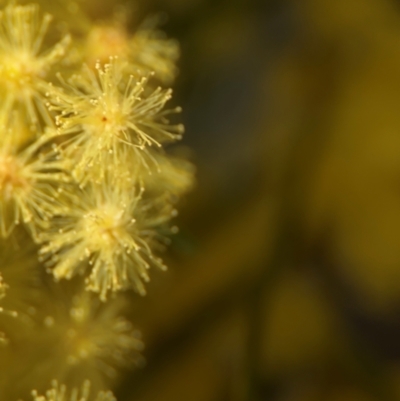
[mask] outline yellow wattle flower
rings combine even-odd
[[[36,240],[38,231],[47,223],[52,214],[56,212],[56,208],[60,185],[69,181],[62,162],[58,159],[57,154],[51,150],[43,151],[44,141],[44,136],[28,146],[21,148],[13,144],[13,136],[18,134],[19,126],[13,123],[0,127],[0,131],[3,138],[0,148],[0,236],[7,238],[17,225],[23,223],[31,233]]]
[[[140,332],[124,315],[129,305],[127,298],[119,296],[106,303],[102,302],[97,296],[85,290],[77,279],[71,282],[55,283],[48,282],[48,289],[41,294],[33,305],[36,311],[32,316],[32,321],[30,333],[30,346],[26,348],[28,353],[36,356],[30,359],[29,375],[25,373],[24,368],[18,375],[25,376],[26,384],[30,387],[35,385],[42,390],[51,377],[70,385],[79,385],[82,379],[90,380],[94,390],[104,389],[116,382],[120,370],[144,365],[144,359],[141,353],[144,348]]]
[[[120,186],[110,178],[100,185],[90,184],[85,189],[65,199],[70,202],[70,210],[54,220],[50,229],[41,233],[40,241],[44,243],[40,252],[56,279],[69,279],[79,273],[88,273],[86,280],[86,289],[99,293],[101,299],[105,300],[109,292],[132,287],[141,294],[145,294],[144,282],[149,280],[148,270],[151,265],[166,269],[160,258],[154,256],[152,249],[157,240],[157,227],[169,220],[173,214],[173,210],[168,204],[164,204],[163,208],[142,199],[142,191],[135,190],[134,185],[129,192],[125,186]]]
[[[10,111],[14,108],[22,106],[31,124],[37,125],[40,119],[44,120],[46,125],[52,125],[52,119],[47,109],[46,104],[45,94],[49,87],[49,83],[45,78],[52,67],[58,63],[64,57],[70,42],[70,37],[66,36],[53,46],[44,50],[42,48],[52,17],[47,13],[41,18],[38,6],[34,4],[23,6],[12,3],[0,12],[0,87],[4,95],[2,108]]]
[[[58,134],[67,139],[59,145],[66,157],[74,161],[72,169],[74,177],[82,184],[94,178],[98,181],[102,181],[107,170],[120,171],[122,162],[126,156],[136,159],[138,163],[146,164],[148,158],[147,149],[152,146],[161,147],[163,143],[181,139],[184,130],[181,124],[174,125],[169,123],[168,115],[179,112],[181,108],[165,109],[166,104],[172,95],[172,90],[159,88],[147,90],[148,77],[136,78],[132,75],[128,76],[124,73],[124,64],[113,58],[104,67],[97,65],[95,73],[88,68],[70,79],[65,91],[51,90],[49,100],[57,114]]]
[[[174,80],[177,74],[177,70],[176,63],[179,58],[180,53],[179,44],[175,40],[166,38],[165,34],[157,29],[157,21],[154,19],[149,19],[131,35],[124,23],[118,20],[107,23],[95,24],[91,27],[82,45],[83,59],[93,69],[97,63],[103,64],[107,64],[111,57],[116,57],[126,62],[126,67],[131,75],[147,75],[153,72],[156,80],[165,85],[170,85]]]

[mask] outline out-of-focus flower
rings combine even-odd
[[[4,282],[2,277],[0,274],[0,302],[5,296],[7,286]],[[6,339],[4,333],[0,332],[0,343],[5,343],[6,341]],[[0,306],[0,313],[2,313],[4,312],[4,308]]]
[[[35,239],[38,231],[56,210],[57,199],[59,195],[58,186],[68,181],[68,177],[63,170],[63,163],[59,161],[55,152],[42,150],[44,136],[28,146],[21,149],[13,143],[14,137],[18,138],[21,127],[14,118],[11,122],[0,126],[2,137],[0,141],[0,235],[7,238],[17,224],[23,223],[31,232]]]
[[[46,391],[45,395],[40,395],[35,389],[32,393],[33,399],[35,401],[116,401],[116,399],[111,392],[100,392],[95,396],[90,396],[90,382],[86,381],[82,386],[80,392],[77,388],[73,388],[70,392],[65,385],[59,385],[56,381],[52,383],[52,387],[50,390]]]
[[[32,367],[27,381],[37,384],[38,388],[43,388],[46,379],[50,376],[60,381],[76,385],[84,378],[91,381],[94,389],[103,389],[117,378],[118,369],[125,368],[134,365],[141,365],[145,362],[140,353],[143,348],[140,332],[122,315],[127,306],[126,298],[116,298],[111,302],[103,303],[94,295],[86,291],[76,282],[51,285],[46,295],[42,294],[35,305],[35,312],[32,316],[34,324],[29,333],[32,339],[30,352],[35,355],[36,364]]]
[[[129,181],[129,176],[125,180],[128,185],[132,185],[135,177],[140,177],[141,183],[146,190],[145,195],[150,194],[151,199],[167,193],[175,200],[189,191],[193,185],[193,177],[195,168],[191,163],[184,159],[149,150],[151,159],[155,162],[156,168],[150,169],[143,165],[137,163],[132,159],[126,161],[131,166],[129,170],[133,173]]]
[[[136,75],[140,72],[141,75],[154,73],[157,80],[167,85],[172,83],[176,75],[177,71],[176,63],[179,57],[179,44],[174,40],[168,39],[163,32],[157,30],[155,20],[151,19],[144,24],[131,36],[123,23],[117,21],[107,24],[101,24],[93,25],[89,31],[85,40],[82,51],[88,65],[93,67],[99,62],[103,64],[107,63],[110,57],[116,57],[128,62],[127,68],[131,74]]]
[[[179,46],[176,40],[166,38],[165,34],[161,31],[157,30],[154,22],[150,20],[139,28],[132,38],[130,54],[135,65],[145,72],[154,72],[156,77],[166,84],[170,84],[174,79],[177,73],[176,63],[179,57]]]
[[[59,42],[43,52],[42,45],[52,17],[46,14],[41,18],[38,6],[33,4],[25,6],[10,4],[0,13],[0,87],[5,96],[1,106],[9,111],[13,108],[20,105],[24,107],[30,123],[36,126],[39,121],[39,116],[44,120],[46,124],[51,125],[52,121],[45,104],[45,93],[48,88],[48,83],[45,78],[48,71],[64,57],[68,45],[71,37],[66,36]]]

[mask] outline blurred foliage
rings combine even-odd
[[[129,399],[162,400],[185,398],[196,400],[400,400],[399,382],[400,230],[400,113],[400,5],[393,0],[367,0],[324,2],[313,0],[251,1],[157,0],[140,4],[147,13],[160,8],[170,16],[164,28],[183,44],[177,95],[185,109],[187,133],[185,140],[194,150],[198,180],[197,188],[185,201],[179,224],[182,232],[173,241],[174,266],[166,279],[152,282],[150,294],[133,313],[146,338],[148,367],[126,380],[124,394],[131,394]]]

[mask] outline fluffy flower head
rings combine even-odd
[[[127,77],[124,71],[124,65],[114,58],[102,68],[99,64],[96,68],[96,74],[87,67],[81,75],[74,76],[69,82],[69,93],[56,91],[51,96],[52,107],[59,113],[57,120],[60,135],[72,136],[64,144],[67,156],[78,161],[73,168],[76,178],[81,182],[97,176],[99,182],[103,179],[106,170],[118,171],[122,162],[128,153],[139,162],[146,160],[145,149],[150,146],[160,147],[163,142],[172,141],[180,139],[183,132],[183,125],[171,125],[166,117],[180,109],[164,110],[165,103],[171,98],[171,91],[158,88],[154,90],[147,88],[148,77],[138,79],[131,75]]]
[[[40,17],[38,5],[28,5],[24,6],[9,4],[0,14],[0,84],[3,91],[6,95],[5,107],[11,108],[18,104],[23,104],[31,122],[36,125],[39,113],[46,123],[51,123],[51,118],[48,113],[45,105],[43,93],[48,85],[44,79],[50,68],[63,58],[70,39],[68,35],[53,47],[43,52],[41,48],[52,17],[46,14],[43,18]]]
[[[109,179],[107,184],[99,185],[90,185],[81,192],[76,204],[67,215],[54,222],[56,230],[43,233],[40,239],[45,243],[41,250],[41,254],[52,268],[52,272],[56,279],[70,278],[78,273],[83,273],[90,269],[90,273],[86,280],[87,289],[99,293],[104,301],[108,292],[133,287],[141,294],[145,293],[143,282],[150,280],[147,271],[151,264],[165,269],[161,260],[154,256],[150,245],[154,245],[156,233],[155,228],[166,221],[171,217],[171,210],[166,206],[162,209],[153,209],[150,204],[142,202],[141,192],[136,193],[114,184]]]
[[[43,146],[45,142],[45,135],[29,145],[22,148],[14,143],[16,138],[20,136],[19,131],[24,127],[17,120],[13,114],[8,122],[6,118],[1,118],[0,131],[1,136],[0,143],[0,236],[7,237],[17,224],[24,223],[35,238],[39,227],[50,217],[57,203],[59,184],[68,181],[68,177],[63,171],[63,163],[58,160],[54,151],[43,151]]]
[[[124,299],[120,298],[105,304],[92,294],[81,290],[81,286],[68,286],[64,285],[53,287],[57,294],[48,294],[55,300],[54,305],[43,305],[38,320],[42,320],[43,324],[38,332],[38,337],[42,337],[47,339],[48,344],[52,344],[50,353],[43,351],[43,366],[47,366],[54,377],[76,383],[76,379],[83,376],[91,379],[95,386],[107,379],[114,379],[117,373],[117,368],[128,366],[132,363],[139,364],[143,361],[139,352],[143,349],[143,344],[140,338],[140,332],[134,328],[130,322],[121,315],[122,311],[126,306]],[[46,303],[52,300],[43,298]]]

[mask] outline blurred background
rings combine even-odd
[[[169,272],[153,274],[147,298],[134,297],[131,318],[144,333],[146,366],[124,375],[117,395],[121,401],[276,401],[329,401],[400,400],[400,1],[391,0],[207,0],[136,0],[135,15],[146,16],[158,13],[168,16],[162,28],[181,43],[180,73],[175,86],[175,103],[182,105],[186,132],[183,144],[173,147],[171,152],[188,156],[197,167],[197,186],[179,205],[178,232],[166,256]]]

